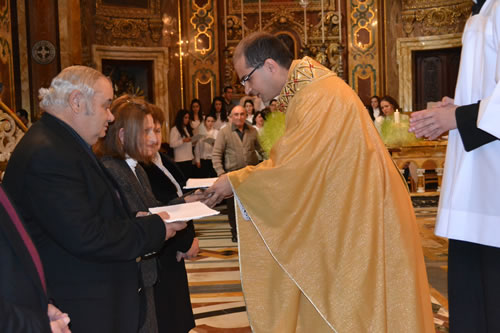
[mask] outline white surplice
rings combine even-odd
[[[455,129],[450,131],[446,157],[445,168],[436,226],[436,235],[491,246],[500,247],[500,141],[494,141],[469,152],[465,151],[459,132]],[[499,50],[500,38],[500,0],[487,0],[479,14],[473,16],[467,21],[462,40],[463,44],[460,67],[455,95],[455,105],[467,105],[481,101],[478,119],[478,127],[500,138],[500,54]]]

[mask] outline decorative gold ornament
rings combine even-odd
[[[408,0],[403,2],[403,9],[402,13],[403,27],[404,32],[408,35],[435,35],[461,32],[465,23],[471,12],[471,2],[467,0],[457,4],[457,1],[443,0],[435,0],[425,1],[421,0],[413,1]]]

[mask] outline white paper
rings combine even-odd
[[[193,219],[197,219],[209,216],[218,215],[220,212],[212,209],[207,206],[201,202],[197,201],[196,202],[186,203],[175,205],[165,206],[150,208],[149,211],[154,214],[161,212],[166,212],[169,214],[170,218],[164,221],[168,223],[170,222],[183,221],[188,221]]]
[[[188,179],[186,185],[184,186],[184,190],[185,189],[207,188],[212,186],[218,178],[214,177],[215,178],[190,178]]]

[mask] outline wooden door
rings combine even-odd
[[[457,48],[452,48],[432,50],[417,51],[413,52],[413,76],[414,80],[413,85],[413,111],[421,110],[426,108],[428,102],[434,102],[439,101],[445,96],[454,97],[454,93],[457,79],[460,60],[461,47]]]

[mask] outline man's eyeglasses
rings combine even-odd
[[[262,63],[254,67],[254,68],[251,72],[243,77],[240,82],[242,86],[245,86],[246,82],[250,79],[253,73],[258,69],[264,65],[264,63]]]

